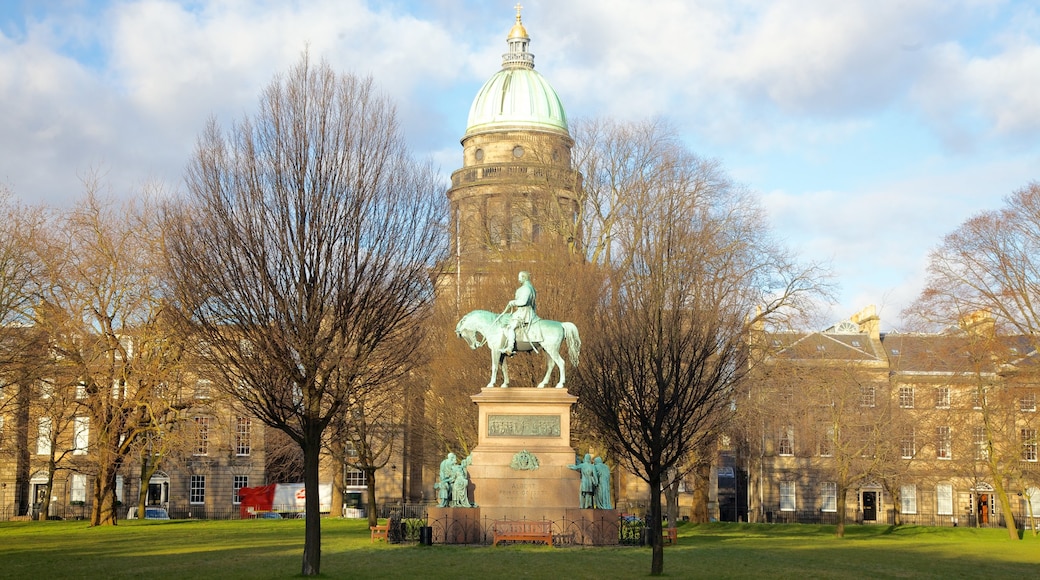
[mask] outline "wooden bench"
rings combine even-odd
[[[549,546],[553,546],[553,537],[551,529],[551,522],[546,520],[499,520],[494,522],[492,527],[493,537],[493,545],[497,546],[500,541],[527,541],[544,543]]]
[[[665,528],[665,532],[663,536],[663,544],[671,544],[673,545],[677,543],[677,528],[673,527]]]
[[[388,542],[388,534],[393,522],[392,518],[388,518],[386,524],[377,524],[373,526],[370,526],[371,537],[370,542],[374,543],[378,539]]]

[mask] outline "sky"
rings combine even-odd
[[[877,305],[884,330],[901,330],[903,310],[923,288],[929,251],[971,214],[1001,207],[1004,197],[1040,177],[1040,2],[987,0],[529,0],[521,3],[537,69],[558,92],[569,118],[665,119],[678,129],[692,152],[718,162],[733,179],[757,192],[778,238],[804,260],[828,264],[840,289],[822,318],[836,323],[869,305]],[[460,166],[468,109],[480,86],[500,68],[517,0],[298,0],[294,1],[0,0],[0,185],[25,202],[67,208],[83,197],[85,177],[99,174],[106,195],[129,198],[155,183],[173,194],[183,189],[183,175],[196,138],[211,117],[227,125],[255,112],[260,90],[308,50],[340,71],[369,76],[397,103],[403,131],[416,155],[431,158],[446,176]]]

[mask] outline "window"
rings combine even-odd
[[[241,498],[239,493],[242,488],[248,487],[248,476],[244,475],[235,475],[233,478],[233,504],[237,505],[241,503]]]
[[[121,502],[123,501],[124,491],[124,480],[122,475],[116,475],[116,487],[115,491],[116,497],[116,501]]]
[[[778,454],[784,456],[790,456],[794,454],[793,449],[793,427],[789,426],[785,426],[780,429],[778,441]]]
[[[951,430],[949,426],[941,426],[937,428],[937,444],[936,448],[937,458],[942,459],[952,459],[952,443]]]
[[[87,386],[83,381],[77,383],[75,391],[75,398],[78,400],[82,400],[87,398]]]
[[[347,486],[362,487],[367,486],[367,479],[363,470],[350,468],[346,470],[345,477],[345,485]]]
[[[789,387],[781,387],[778,394],[778,405],[783,409],[787,409],[791,407],[794,401],[793,390]]]
[[[74,417],[73,432],[74,446],[73,455],[83,455],[87,454],[89,442],[89,417]]]
[[[866,407],[875,407],[876,401],[876,390],[874,385],[866,385],[860,387],[861,402],[861,406]]]
[[[129,336],[119,336],[119,344],[122,350],[121,360],[132,360],[134,353],[134,345],[133,338]]]
[[[209,399],[211,395],[212,385],[211,381],[204,379],[200,379],[196,382],[194,396],[197,399]]]
[[[1038,458],[1037,453],[1037,430],[1030,428],[1023,428],[1021,431],[1021,437],[1023,448],[1023,460],[1031,462],[1037,462]]]
[[[236,455],[241,456],[246,456],[250,455],[251,427],[251,419],[248,417],[238,417],[236,431]]]
[[[916,485],[901,485],[900,498],[901,504],[900,509],[903,514],[917,514],[917,508]]]
[[[51,451],[51,429],[52,423],[50,417],[40,417],[38,422],[37,455],[50,455]]]
[[[85,474],[75,473],[71,475],[70,481],[69,502],[85,502],[86,498],[86,485],[87,479]]]
[[[901,457],[904,459],[912,459],[916,454],[916,446],[915,433],[913,429],[911,429],[910,433],[903,437],[901,441]]]
[[[208,454],[208,443],[209,425],[210,419],[207,417],[195,417],[194,419],[196,426],[196,442],[194,455],[199,456],[204,456]]]
[[[935,407],[941,409],[949,409],[951,400],[949,387],[939,387],[935,389]]]
[[[981,387],[972,391],[973,405],[973,409],[979,410],[983,408],[983,404],[985,401],[985,397]]]
[[[1020,399],[1020,412],[1036,412],[1036,392],[1024,394]]]
[[[780,511],[794,511],[796,508],[796,487],[795,482],[789,481],[782,481],[780,484]]]
[[[825,482],[821,484],[821,511],[826,512],[837,512],[837,487],[835,482]]]
[[[873,428],[868,425],[858,425],[854,429],[856,445],[859,445],[860,457],[874,457],[876,453],[876,445]]]
[[[823,457],[828,457],[833,456],[835,430],[833,425],[827,425],[819,430],[823,433],[823,435],[820,441],[819,450],[819,455]]]
[[[194,504],[205,504],[205,475],[191,475],[189,483],[189,503]]]
[[[936,486],[937,506],[937,515],[953,515],[953,492],[952,485],[948,483],[941,483]]]
[[[899,408],[914,408],[914,386],[899,386]]]
[[[973,440],[974,456],[975,460],[987,460],[989,457],[989,450],[988,441],[986,435],[985,428],[981,426],[977,426],[973,428]]]
[[[125,382],[120,379],[114,379],[112,386],[112,398],[117,400],[122,399],[126,397],[126,387]]]

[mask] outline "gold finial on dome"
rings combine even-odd
[[[515,5],[516,13],[516,22],[512,28],[508,36],[509,39],[516,38],[528,38],[527,32],[525,28],[522,24],[521,15],[522,5],[518,3]]]

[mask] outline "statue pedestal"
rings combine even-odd
[[[428,524],[432,529],[432,542],[440,544],[478,544],[483,542],[483,531],[480,508],[473,508],[429,507],[428,512]]]
[[[572,509],[567,511],[566,517],[567,527],[560,533],[573,534],[573,544],[600,546],[613,545],[619,544],[619,515],[616,510],[596,509]]]
[[[575,463],[575,451],[570,445],[570,408],[578,400],[564,389],[514,388],[486,388],[470,398],[478,405],[479,419],[478,445],[472,450],[473,463],[468,469],[473,492],[473,499],[485,520],[550,520],[561,523],[567,518],[567,513],[579,504],[580,474],[566,467]],[[537,459],[537,469],[526,469],[523,461],[514,464],[514,459],[523,451]]]

